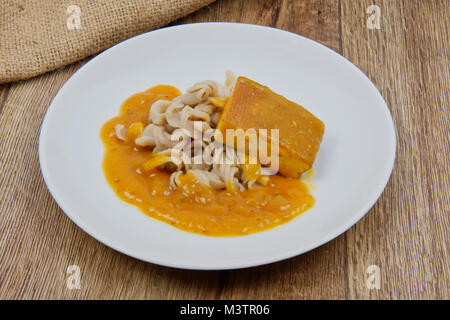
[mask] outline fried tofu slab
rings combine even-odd
[[[217,127],[225,137],[225,129],[267,129],[270,145],[270,129],[279,129],[279,173],[288,177],[298,178],[304,172],[311,168],[321,143],[325,127],[323,122],[303,107],[274,92],[269,88],[247,78],[241,76],[237,80],[233,93],[226,103],[219,119]]]

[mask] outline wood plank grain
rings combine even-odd
[[[339,44],[340,39],[339,30],[339,0],[310,0],[306,1],[286,0],[249,0],[245,1],[237,0],[226,0],[224,1],[217,1],[182,19],[176,21],[170,25],[189,23],[202,22],[214,22],[218,21],[227,22],[234,22],[256,24],[274,27],[296,33],[313,39],[331,48],[336,51],[340,51]]]
[[[364,71],[377,85],[390,107],[397,131],[397,159],[391,180],[380,199],[368,215],[347,233],[347,246],[350,298],[384,298],[393,299],[428,298],[448,299],[450,291],[449,270],[450,253],[449,249],[450,203],[449,159],[450,146],[448,136],[450,121],[449,95],[450,77],[449,24],[450,8],[448,1],[347,1],[342,1],[342,38],[343,54]],[[368,290],[365,284],[365,269],[372,264],[379,265],[381,272],[381,290]],[[366,8],[374,3],[381,8],[381,29],[369,30],[366,26]]]
[[[174,24],[208,21],[231,21],[266,25],[284,29],[312,38],[343,54],[369,75],[380,90],[390,107],[396,126],[398,143],[396,164],[390,183],[380,199],[366,217],[342,236],[307,254],[275,264],[240,270],[216,272],[202,272],[171,269],[135,260],[108,248],[86,234],[68,219],[58,207],[47,190],[40,173],[37,153],[39,130],[46,109],[61,86],[84,62],[29,80],[0,87],[0,177],[0,298],[149,299],[223,299],[362,298],[449,298],[449,217],[450,199],[448,126],[449,122],[449,8],[446,1],[318,0],[305,1],[287,0],[221,0],[179,21]],[[373,263],[381,268],[381,290],[368,290],[366,286],[366,268]],[[382,9],[381,30],[366,29],[367,7],[373,3]],[[82,281],[81,290],[67,290],[67,267],[74,264],[81,267]]]

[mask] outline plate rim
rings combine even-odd
[[[194,270],[229,270],[260,266],[288,259],[303,254],[329,242],[343,234],[365,216],[378,200],[390,180],[396,159],[397,137],[395,126],[389,107],[381,93],[369,77],[354,64],[345,57],[332,49],[321,43],[296,33],[272,27],[253,24],[229,22],[199,22],[165,27],[137,35],[120,42],[103,51],[90,60],[74,73],[60,88],[47,109],[40,128],[38,154],[41,172],[48,190],[55,201],[69,219],[90,236],[105,245],[125,255],[147,262],[172,268]],[[299,37],[313,45],[323,47],[345,61],[370,84],[370,89],[376,91],[384,105],[384,112],[389,124],[391,140],[390,156],[391,160],[384,173],[384,177],[374,190],[376,190],[363,208],[343,225],[332,233],[324,235],[313,243],[301,249],[293,249],[271,257],[257,260],[252,262],[234,263],[226,265],[195,265],[195,263],[178,263],[153,257],[148,257],[128,249],[121,248],[104,237],[98,235],[94,229],[85,224],[66,206],[64,201],[57,192],[57,189],[49,176],[49,169],[46,164],[45,148],[46,144],[45,136],[48,129],[50,119],[55,106],[55,102],[74,77],[78,77],[81,71],[98,60],[114,48],[122,46],[131,41],[136,41],[147,36],[152,33],[164,31],[168,29],[180,29],[203,26],[204,25],[232,25],[266,30],[273,32],[287,33],[292,36]]]

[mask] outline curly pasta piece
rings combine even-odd
[[[178,178],[183,174],[183,171],[174,171],[170,176],[169,182],[170,180],[170,186],[174,189],[176,189],[178,185],[180,185]]]
[[[211,96],[217,96],[220,90],[220,85],[215,82],[216,81],[208,80],[204,80],[206,81],[202,81],[195,84],[191,87],[187,89],[187,94],[185,95],[190,97],[189,98],[194,102],[190,104],[197,104]]]
[[[242,186],[238,178],[239,169],[238,167],[234,165],[224,164],[215,164],[214,163],[212,172],[216,173],[221,179],[224,182],[227,189],[235,189],[242,190],[241,186]]]
[[[135,144],[142,147],[151,147],[157,152],[154,156],[170,155],[172,160],[161,165],[166,171],[171,172],[170,179],[171,188],[180,187],[180,175],[191,174],[201,183],[209,186],[214,189],[243,190],[252,186],[257,183],[255,179],[249,181],[243,172],[239,159],[235,151],[231,148],[214,141],[214,131],[207,132],[211,135],[205,134],[207,130],[215,128],[222,108],[213,104],[209,98],[220,98],[225,101],[231,94],[236,82],[236,77],[233,72],[227,71],[225,83],[223,85],[211,80],[201,81],[188,88],[186,92],[170,101],[166,100],[159,100],[153,103],[150,109],[148,119],[149,123],[144,129],[139,137],[135,139]],[[128,129],[121,125],[116,125],[116,135],[124,140]],[[191,142],[190,138],[195,137],[197,133],[202,133],[203,139],[200,144]],[[195,148],[201,148],[202,153],[198,155]],[[208,154],[210,159],[206,162],[204,157]],[[201,163],[194,161],[200,156]],[[184,139],[180,145],[179,139]],[[188,154],[183,154],[183,149]]]
[[[127,130],[124,125],[120,124],[116,124],[118,125],[115,125],[115,129],[114,129],[116,137],[121,140],[124,141],[126,136]]]
[[[226,79],[224,85],[225,92],[224,96],[231,96],[233,90],[237,80],[237,76],[231,71],[227,70],[226,73]]]
[[[150,107],[149,118],[150,122],[151,122],[155,124],[162,125],[167,123],[167,120],[165,115],[166,111],[171,104],[173,102],[166,100],[159,100],[152,104],[151,109]]]
[[[152,123],[145,127],[142,133],[139,137],[135,139],[135,144],[139,146],[144,147],[148,146],[151,147],[155,147],[159,150],[165,150],[171,148],[179,142],[171,140],[171,134],[168,133],[163,126],[159,126]]]
[[[184,129],[187,125],[188,120],[194,121],[197,120],[207,122],[211,121],[210,120],[210,118],[209,114],[198,109],[195,109],[189,106],[185,106],[181,111],[181,124]]]
[[[181,120],[181,116],[180,112],[185,106],[179,98],[180,97],[178,97],[174,99],[168,107],[166,111],[164,116],[166,120],[169,125],[175,128],[182,128]]]

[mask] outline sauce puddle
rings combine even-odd
[[[119,116],[113,118],[104,124],[101,130],[101,138],[105,147],[103,169],[108,182],[120,199],[141,209],[148,216],[172,225],[182,230],[209,236],[240,236],[270,229],[290,221],[313,206],[315,201],[306,184],[299,180],[276,175],[271,177],[266,187],[256,187],[243,191],[215,190],[201,184],[190,173],[179,177],[182,186],[174,190],[170,187],[169,173],[158,171],[151,173],[144,173],[142,166],[152,155],[151,149],[136,146],[133,141],[121,141],[114,134],[115,124],[122,124],[127,127],[134,122],[148,123],[148,114],[150,106],[159,99],[171,100],[182,93],[174,87],[165,85],[159,85],[140,93],[135,94],[126,100],[121,107]]]

